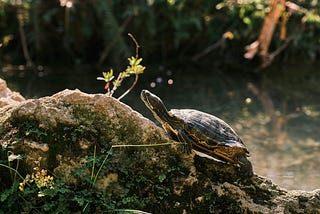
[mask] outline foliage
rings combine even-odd
[[[319,13],[320,5],[312,1],[307,1],[299,2],[298,5],[290,1],[286,1],[286,8],[281,18],[281,23],[277,28],[283,28],[282,24],[285,22],[286,38],[292,38],[294,42],[288,49],[286,54],[289,59],[290,55],[293,58],[300,56],[300,52],[303,50],[308,53],[308,58],[314,60],[319,56],[319,50],[313,47],[318,47],[320,42],[309,38],[311,34],[313,36],[319,35],[320,19]],[[237,28],[235,35],[241,36],[242,38],[246,38],[247,44],[257,39],[260,32],[255,29],[261,29],[262,22],[270,10],[270,1],[253,0],[255,1],[244,1],[240,4],[233,2],[224,1],[216,6],[219,9],[228,11],[232,15],[233,19],[240,18],[244,25],[243,28]],[[273,50],[280,47],[283,43],[281,36],[281,30],[277,30],[272,44]],[[236,22],[235,26],[240,26],[240,24]],[[302,57],[306,58],[306,54]]]
[[[0,1],[0,37],[2,45],[0,55],[0,59],[14,63],[23,63],[23,57],[18,30],[18,15],[23,17],[22,22],[25,31],[27,45],[32,59],[37,63],[51,64],[55,63],[98,64],[102,66],[111,63],[118,64],[120,59],[129,54],[129,45],[124,38],[127,32],[131,32],[140,40],[144,47],[144,55],[147,62],[151,60],[164,61],[170,61],[171,57],[180,58],[191,57],[205,49],[209,45],[218,41],[224,33],[229,31],[234,34],[235,39],[219,47],[220,51],[211,51],[210,56],[222,58],[222,62],[228,62],[228,58],[243,60],[242,56],[244,46],[251,43],[258,35],[264,19],[269,9],[268,1],[257,0],[249,1],[217,1],[169,0],[135,1],[125,2],[120,0],[112,1],[97,0],[94,4],[90,1],[60,1],[60,6],[56,0],[51,0],[43,2],[38,0],[29,0],[20,5],[14,1]],[[315,1],[300,1],[298,8],[288,7],[285,16],[289,17],[287,25],[288,36],[293,35],[294,41],[288,52],[289,56],[295,57],[302,52],[307,52],[310,59],[317,59],[320,50],[313,48],[319,46],[319,41],[311,38],[319,38],[319,4]],[[275,48],[281,45],[280,39],[274,39],[272,44]]]
[[[19,190],[23,192],[25,189],[26,184],[33,185],[31,184],[35,184],[38,189],[39,189],[38,194],[39,198],[40,197],[44,196],[41,190],[41,189],[46,188],[52,189],[54,188],[54,184],[53,177],[49,175],[46,169],[40,169],[39,165],[35,168],[35,172],[30,175],[31,174],[27,174],[23,181],[20,183],[19,184]]]
[[[36,185],[31,185],[22,189],[15,185],[12,186],[1,193],[1,202],[2,206],[1,212],[20,212],[22,211],[30,213],[36,212],[37,213],[68,213],[77,211],[81,211],[84,213],[101,212],[101,210],[114,210],[115,202],[111,200],[107,200],[102,193],[86,186],[74,186],[66,184],[62,179],[56,179],[53,185],[45,186],[40,188]]]
[[[78,185],[68,184],[63,178],[55,178],[39,165],[40,161],[36,161],[33,174],[28,174],[24,177],[19,174],[18,169],[15,169],[5,164],[0,164],[0,167],[13,171],[20,176],[13,181],[12,185],[4,189],[0,194],[0,198],[2,206],[1,212],[26,212],[31,213],[35,212],[40,213],[67,213],[80,211],[84,213],[103,212],[107,211],[112,212],[135,213],[139,213],[139,210],[127,209],[121,209],[126,207],[131,208],[145,208],[155,203],[150,196],[150,191],[144,190],[142,195],[140,188],[143,186],[154,187],[154,194],[156,195],[158,203],[171,194],[171,189],[165,185],[164,181],[181,170],[178,168],[170,169],[167,175],[163,174],[158,175],[153,172],[154,177],[150,177],[142,174],[135,174],[134,170],[129,170],[132,160],[123,160],[124,165],[120,165],[115,168],[112,158],[112,149],[122,147],[146,147],[164,146],[161,144],[151,144],[149,145],[116,145],[111,148],[103,158],[103,156],[97,157],[95,152],[90,156],[86,157],[85,163],[79,168],[74,171],[73,175],[79,178],[81,181]],[[119,183],[122,187],[112,187],[104,193],[96,189],[96,182],[97,178],[100,174],[102,168],[107,168],[103,170],[117,171],[119,175]],[[90,174],[82,173],[89,169],[93,172]],[[21,157],[16,156],[11,161],[16,160]],[[20,183],[14,181],[20,179]],[[167,144],[175,144],[176,142]],[[118,194],[113,193],[118,191]]]
[[[112,96],[115,91],[116,91],[118,87],[120,87],[124,79],[130,77],[131,75],[135,75],[135,80],[130,88],[119,97],[118,100],[122,98],[131,91],[131,90],[136,84],[138,80],[138,76],[144,72],[145,68],[145,67],[140,64],[143,58],[139,58],[138,49],[139,49],[139,45],[135,39],[131,34],[128,35],[132,38],[136,45],[136,56],[134,57],[128,58],[129,64],[129,66],[127,66],[126,70],[119,73],[117,79],[112,82],[113,87],[110,90],[110,82],[114,79],[113,70],[111,68],[109,72],[103,72],[103,77],[98,77],[97,80],[102,80],[106,82],[105,88],[107,91],[107,95]]]

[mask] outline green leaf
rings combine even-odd
[[[128,72],[128,67],[126,71],[121,73],[121,78],[123,78],[123,79],[130,76],[130,72]]]
[[[158,176],[159,181],[162,182],[166,179],[166,175],[164,174],[162,174]]]
[[[134,74],[135,73],[134,68],[135,67],[129,66],[127,67],[125,72],[129,74]]]
[[[136,60],[135,65],[139,65],[143,59],[144,58],[140,58]]]
[[[103,76],[104,77],[97,77],[97,80],[104,80],[102,81],[108,82],[112,81],[114,78],[113,73],[113,69],[109,69],[111,70],[108,72],[102,72]]]
[[[102,72],[104,79],[108,82],[112,80],[114,78],[113,73],[113,69],[109,69],[111,70],[108,72]]]
[[[119,80],[115,80],[114,82],[113,80],[113,85],[117,87],[118,87],[122,84],[121,83]]]
[[[252,25],[251,19],[248,17],[244,17],[243,20],[244,23],[250,26]]]
[[[137,69],[135,73],[138,74],[142,74],[144,72],[145,68],[144,66],[139,65],[138,64]]]

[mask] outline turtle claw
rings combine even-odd
[[[182,152],[187,154],[191,154],[192,150],[192,148],[191,144],[186,142],[182,142]]]

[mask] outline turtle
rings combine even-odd
[[[141,90],[141,99],[147,107],[153,114],[156,120],[159,121],[163,128],[173,140],[182,143],[184,152],[191,155],[192,151],[197,155],[211,159],[215,161],[226,163],[236,166],[244,177],[251,177],[254,175],[251,162],[247,158],[249,155],[249,151],[243,142],[234,130],[225,122],[221,119],[217,117],[204,112],[192,109],[171,109],[169,112],[159,97],[147,90]]]

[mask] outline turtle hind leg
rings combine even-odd
[[[241,155],[239,158],[238,156],[238,160],[240,164],[240,173],[245,177],[252,177],[254,175],[252,165],[250,161],[245,157],[247,156]]]

